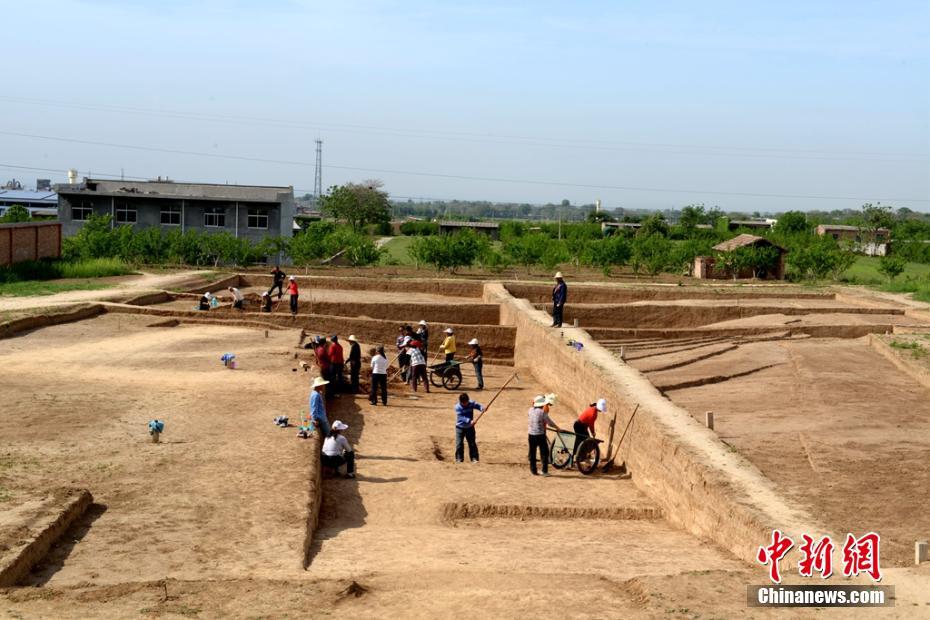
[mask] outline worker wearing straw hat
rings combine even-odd
[[[482,351],[477,338],[473,338],[467,343],[470,348],[470,352],[467,357],[473,364],[478,384],[476,389],[483,390],[484,388],[484,384],[482,371],[483,367],[483,358]]]
[[[539,395],[534,398],[532,406],[528,412],[528,437],[530,470],[533,475],[538,475],[536,455],[538,450],[542,466],[542,476],[548,476],[549,450],[546,438],[546,425],[553,427],[556,431],[560,430],[556,423],[549,417],[548,412],[550,399],[543,395]]]
[[[323,393],[326,385],[330,383],[322,377],[316,377],[311,386],[311,390],[309,402],[310,415],[315,424],[320,430],[321,436],[325,438],[331,436],[331,430],[325,409],[325,401]]]
[[[429,347],[428,348],[429,340],[429,331],[427,322],[424,320],[420,320],[415,334],[417,338],[420,341],[422,350],[428,355]]]
[[[454,330],[449,326],[444,332],[446,336],[441,346],[440,351],[445,354],[445,360],[447,363],[453,361],[456,351],[456,342],[454,334]]]
[[[563,315],[564,306],[567,300],[567,286],[564,281],[562,272],[557,272],[555,275],[556,284],[553,289],[552,293],[553,309],[553,320],[552,327],[562,327]]]
[[[348,359],[348,364],[350,372],[351,382],[351,390],[353,394],[359,393],[359,379],[361,364],[361,354],[360,345],[354,334],[348,337],[348,340],[351,344]]]

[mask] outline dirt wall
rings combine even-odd
[[[904,358],[893,348],[879,336],[873,334],[869,334],[868,341],[871,347],[878,353],[887,359],[900,370],[911,377],[926,388],[930,389],[930,370],[921,365],[919,361],[911,362]]]
[[[0,323],[0,339],[12,337],[32,330],[54,325],[87,319],[102,314],[105,310],[103,306],[99,304],[73,306],[62,312],[24,317]]]
[[[315,302],[298,302],[298,313],[308,313],[312,310],[314,314],[348,317],[361,317],[392,321],[396,323],[408,323],[413,325],[421,319],[426,320],[434,329],[438,329],[448,323],[475,325],[497,325],[500,319],[499,306],[492,304],[473,304],[403,303],[346,303],[313,301]],[[282,313],[289,312],[287,305],[283,303],[277,312]]]
[[[590,336],[598,340],[627,338],[644,339],[650,338],[663,339],[676,339],[698,337],[726,337],[768,334],[774,331],[787,331],[791,335],[805,334],[812,337],[859,338],[872,333],[890,333],[895,327],[889,323],[884,324],[818,325],[786,325],[774,324],[770,326],[713,328],[674,328],[670,329],[652,328],[614,328],[592,327],[585,330]]]
[[[827,306],[803,308],[777,305],[767,306],[722,305],[718,306],[658,305],[566,304],[564,311],[564,322],[571,324],[577,318],[581,327],[617,327],[622,326],[651,328],[660,327],[696,327],[724,321],[764,315],[780,314],[785,315],[829,314],[834,313],[904,315],[904,310],[887,308],[846,307],[842,308]],[[550,310],[545,304],[536,304],[537,309]]]
[[[426,292],[437,295],[480,298],[483,292],[483,282],[447,279],[425,279],[383,277],[379,278],[357,277],[339,277],[301,276],[295,273],[300,288],[398,292],[404,292],[412,289],[421,292]],[[270,287],[273,279],[270,275],[242,274],[240,286],[251,286]]]
[[[314,536],[319,523],[319,513],[322,500],[322,467],[319,456],[322,446],[322,441],[318,433],[314,433],[307,441],[309,452],[316,456],[310,459],[310,465],[308,489],[307,518],[305,533],[302,548],[302,557],[301,564],[303,569],[308,569],[310,558],[310,550],[313,543]]]
[[[830,300],[834,299],[834,293],[816,293],[800,291],[786,291],[774,286],[763,286],[755,287],[747,286],[733,287],[729,290],[719,288],[663,286],[659,287],[617,287],[576,284],[569,283],[569,301],[577,303],[625,303],[637,301],[686,299],[735,299],[741,297],[783,299],[819,299]],[[533,303],[551,303],[552,285],[506,282],[505,287],[514,297],[527,299]]]
[[[81,517],[94,500],[87,490],[73,489],[58,493],[48,501],[39,514],[33,516],[21,526],[19,540],[10,548],[5,550],[0,561],[0,587],[9,587],[14,586],[30,573],[32,568],[45,557],[50,549],[77,519]]]
[[[337,334],[344,338],[352,334],[365,343],[382,343],[391,347],[396,336],[398,326],[396,321],[322,315],[298,314],[296,320],[288,314],[273,314],[241,312],[227,308],[201,312],[161,308],[154,306],[131,306],[107,303],[105,311],[179,318],[183,322],[217,322],[228,325],[238,325],[254,327],[294,328],[296,345],[296,331],[303,329],[314,335],[326,335]],[[490,325],[470,325],[450,323],[457,335],[458,350],[457,357],[461,358],[468,348],[465,343],[472,338],[478,338],[487,363],[512,364],[515,332],[512,326]],[[442,334],[433,332],[430,343],[431,357],[438,350]]]
[[[713,432],[700,425],[689,413],[668,400],[637,370],[620,362],[582,330],[570,328],[560,330],[547,328],[549,317],[525,301],[513,299],[501,285],[487,284],[485,301],[500,301],[502,322],[516,326],[515,366],[528,369],[545,388],[560,394],[559,407],[573,412],[600,397],[606,398],[612,412],[616,412],[618,429],[625,425],[637,403],[640,407],[619,455],[627,463],[635,484],[662,508],[663,514],[672,522],[695,535],[712,541],[748,562],[752,562],[758,545],[764,544],[774,526],[797,535],[803,531],[822,531],[809,515],[780,495],[773,484],[750,462],[729,450]],[[566,345],[568,337],[584,342],[585,349],[580,352]]]
[[[239,287],[244,286],[241,282],[241,277],[237,273],[208,283],[203,282],[194,286],[185,292],[202,295],[205,292],[209,291],[213,292],[225,290],[231,286]]]
[[[136,305],[140,306],[170,302],[176,297],[168,292],[156,292],[130,297],[121,302],[130,305]]]

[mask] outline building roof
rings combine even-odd
[[[57,207],[57,193],[53,192],[45,191],[17,190],[9,189],[0,189],[0,201],[4,202],[15,201],[20,201],[34,203],[41,203]]]
[[[439,227],[456,227],[479,228],[484,228],[495,229],[499,228],[499,224],[494,222],[482,222],[460,221],[439,221]]]
[[[743,227],[768,228],[772,228],[774,222],[765,220],[730,220],[729,224],[732,226]]]
[[[108,196],[129,196],[136,195],[150,197],[185,198],[203,200],[233,200],[245,202],[281,202],[281,194],[293,194],[293,188],[280,186],[261,186],[195,183],[168,181],[133,181],[92,179],[86,178],[82,183],[55,185],[56,190],[61,194],[77,195],[88,194]]]
[[[716,251],[729,252],[741,247],[745,247],[761,243],[765,245],[770,245],[784,251],[784,249],[765,238],[749,234],[740,234],[733,238],[716,245],[712,249]]]
[[[841,232],[859,232],[864,229],[859,226],[831,224],[822,224],[817,226],[817,230]],[[887,228],[877,228],[877,232],[890,232]]]

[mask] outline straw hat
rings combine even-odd
[[[551,405],[555,405],[557,402],[557,398],[558,400],[557,394],[553,393],[550,393],[545,395],[546,404]]]
[[[538,395],[534,398],[533,405],[535,407],[544,407],[547,403],[547,398],[542,395]]]
[[[424,320],[420,320],[418,324],[422,326],[426,326],[427,324],[428,323]]]
[[[318,387],[324,386],[330,383],[330,382],[322,378],[323,377],[317,376],[314,380],[311,387],[314,389]]]
[[[597,411],[602,412],[606,412],[607,408],[607,403],[606,399],[600,398],[596,403],[596,407]]]
[[[478,338],[473,338],[466,344],[471,345],[478,345],[479,343],[477,339]]]
[[[339,420],[337,420],[333,423],[332,428],[333,430],[340,431],[346,430],[350,427],[348,425]]]
[[[563,277],[563,276],[562,272],[559,271],[558,273],[557,271],[554,277],[557,279],[562,279]]]
[[[354,334],[350,335],[349,334],[348,341],[354,342],[358,342]]]

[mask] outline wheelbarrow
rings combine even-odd
[[[454,360],[430,366],[429,379],[432,385],[436,387],[443,387],[448,390],[455,390],[461,385],[462,379],[461,367],[462,362]]]
[[[602,440],[562,430],[563,431],[553,431],[553,436],[550,442],[550,462],[556,469],[565,469],[575,465],[582,474],[589,475],[595,471],[600,461],[600,444]]]

